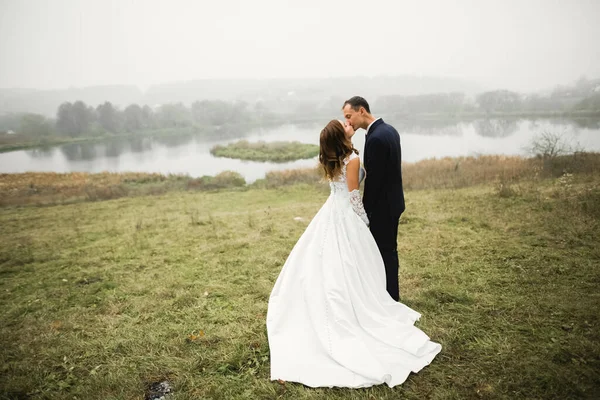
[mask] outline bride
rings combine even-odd
[[[352,127],[332,119],[321,132],[319,161],[330,183],[331,194],[295,245],[281,271],[270,296],[267,315],[267,328],[271,361],[271,380],[293,381],[312,387],[339,387],[360,388],[385,383],[391,387],[402,384],[411,372],[417,372],[430,363],[442,348],[413,324],[421,317],[419,313],[396,301],[387,293],[384,264],[375,241],[370,232],[359,192],[360,160],[351,142],[354,132]]]

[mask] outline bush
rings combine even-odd
[[[571,154],[579,150],[579,145],[570,143],[564,136],[563,134],[545,131],[533,138],[530,144],[526,149],[532,156],[540,157],[546,159],[552,159],[558,156]]]
[[[572,154],[556,156],[551,158],[538,158],[538,161],[541,162],[542,169],[545,177],[559,177],[566,173],[589,174],[593,174],[600,173],[600,153],[582,152],[576,152]]]
[[[229,188],[240,187],[245,186],[246,182],[242,175],[233,171],[224,171],[213,177],[211,176],[203,176],[199,178],[191,179],[187,182],[187,189],[203,190],[207,190]]]

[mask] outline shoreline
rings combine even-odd
[[[72,138],[56,136],[46,140],[46,138],[29,142],[25,142],[12,144],[0,144],[0,154],[15,151],[38,148],[47,148],[70,144],[102,142],[114,140],[135,139],[146,139],[170,137],[185,137],[199,135],[203,135],[209,138],[217,138],[229,135],[232,129],[251,129],[259,127],[266,127],[277,126],[284,123],[282,121],[269,121],[235,124],[227,124],[216,126],[197,126],[181,127],[158,129],[136,132],[130,132],[113,134],[105,132],[102,135]],[[242,138],[238,135],[232,135],[231,138]]]

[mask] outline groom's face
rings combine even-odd
[[[363,117],[361,111],[364,109],[361,107],[358,112],[352,108],[350,104],[346,104],[343,109],[344,117],[346,121],[355,131],[362,127]]]

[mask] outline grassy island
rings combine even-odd
[[[252,143],[245,140],[242,140],[225,146],[221,145],[214,146],[210,151],[213,156],[255,161],[285,162],[303,159],[309,159],[317,156],[319,152],[319,146],[312,144],[308,144],[297,142],[267,142],[261,141]]]

